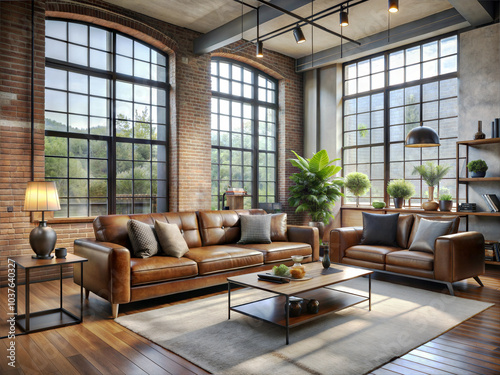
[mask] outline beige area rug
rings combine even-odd
[[[297,327],[290,329],[290,345],[285,345],[285,329],[259,321],[235,312],[231,312],[231,320],[227,320],[227,293],[195,301],[117,318],[116,322],[162,346],[215,374],[321,374],[358,375],[363,374],[389,361],[394,357],[400,356],[443,333],[467,319],[488,308],[490,304],[393,284],[372,279],[372,312],[368,311],[368,302],[331,314]],[[256,299],[268,294],[260,291],[241,289],[231,293],[232,305]],[[341,284],[336,288],[359,293],[367,293],[368,280],[360,278]]]

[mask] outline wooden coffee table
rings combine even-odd
[[[314,263],[304,264],[307,276],[311,276],[311,280],[299,281],[292,281],[282,284],[259,280],[257,275],[265,272],[257,272],[228,278],[228,320],[232,311],[233,311],[264,321],[286,328],[286,344],[289,345],[289,329],[304,323],[318,318],[330,313],[367,301],[369,310],[371,311],[371,271],[339,264],[334,264],[325,272],[320,262]],[[231,284],[266,291],[277,295],[271,297],[239,305],[231,306]],[[289,304],[291,296],[300,297],[305,300],[314,299],[319,300],[319,311],[315,314],[304,313],[305,305],[301,315],[297,317],[289,317]],[[368,276],[368,295],[360,295],[339,290],[331,286],[362,276]]]

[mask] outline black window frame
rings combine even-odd
[[[161,181],[157,179],[165,190],[161,195],[153,195],[153,180],[152,173],[149,179],[151,187],[149,197],[149,211],[160,212],[168,211],[169,203],[169,157],[170,107],[169,58],[167,54],[151,45],[132,36],[115,30],[90,23],[69,19],[48,17],[45,21],[57,21],[66,22],[68,31],[70,24],[79,24],[87,26],[89,35],[91,28],[101,29],[111,34],[111,44],[108,51],[112,59],[108,70],[90,67],[90,53],[87,57],[87,66],[77,64],[48,57],[45,57],[45,67],[101,78],[109,80],[110,85],[108,98],[109,104],[109,135],[90,134],[90,128],[86,134],[69,132],[69,123],[67,131],[45,130],[45,137],[53,137],[66,138],[68,143],[73,139],[87,140],[89,145],[87,160],[89,164],[94,159],[90,155],[90,141],[103,141],[107,143],[107,214],[117,214],[117,162],[116,147],[119,142],[132,144],[132,159],[134,163],[134,146],[144,144],[164,147],[165,157],[161,162],[164,166],[164,173],[165,179]],[[117,137],[116,92],[116,81],[124,81],[131,84],[143,85],[164,90],[165,94],[164,105],[160,106],[165,108],[165,118],[164,123],[153,123],[150,115],[149,123],[151,132],[154,124],[164,126],[164,135],[159,139],[143,139],[131,137]],[[165,67],[165,82],[133,76],[117,72],[116,55],[116,36],[119,35],[132,40],[134,46],[136,41],[165,58],[165,65],[158,65],[151,61],[149,66]],[[87,217],[97,216],[92,213],[90,190],[90,167],[86,179],[88,188],[87,197],[76,197],[87,199]],[[62,197],[68,201],[66,214],[58,217],[71,219],[85,216],[71,216],[69,202],[71,198],[69,190],[69,174],[66,178],[67,188],[67,196]],[[131,202],[131,212],[120,212],[124,213],[145,213],[142,211],[136,212],[136,204],[139,199],[132,189]],[[66,37],[66,40],[49,37],[49,38],[62,41],[68,45],[72,44]],[[138,179],[134,178],[134,168],[132,168],[132,187]],[[142,122],[132,117],[131,123]],[[69,165],[71,157],[68,153],[66,157]],[[59,90],[67,93],[71,92],[67,86],[66,90]],[[132,98],[132,107],[137,103]],[[90,41],[86,49],[91,50]],[[47,181],[55,178],[46,176]],[[70,115],[69,107],[65,114]],[[149,161],[152,169],[153,160]],[[158,199],[162,200],[159,208]],[[134,56],[131,61],[136,61]]]

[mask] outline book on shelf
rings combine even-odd
[[[495,212],[495,209],[492,203],[492,202],[487,195],[488,194],[482,194],[482,196],[484,200],[485,201],[487,206],[490,211],[491,212]]]
[[[500,262],[500,242],[496,241],[485,240],[485,246],[484,244],[485,252],[485,260],[495,261]]]
[[[489,204],[490,207],[492,212],[499,212],[500,210],[500,202],[496,194],[483,194],[483,198],[485,198]]]

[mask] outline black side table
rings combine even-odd
[[[56,258],[50,259],[33,259],[31,255],[23,256],[18,256],[10,258],[15,264],[15,305],[16,323],[23,332],[28,333],[80,323],[83,321],[83,264],[88,259],[71,254],[67,254],[65,259]],[[31,313],[30,308],[30,270],[38,268],[52,267],[59,266],[60,270],[60,306],[58,308]],[[80,309],[80,317],[78,317],[67,310],[63,308],[63,289],[62,266],[69,264],[77,264],[79,262],[81,266]],[[25,269],[25,314],[17,315],[18,311],[18,274],[19,268]]]

